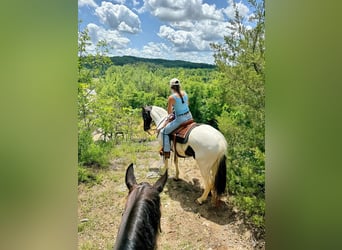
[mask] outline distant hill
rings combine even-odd
[[[110,57],[111,60],[114,65],[123,65],[127,64],[144,63],[148,63],[155,64],[166,67],[174,67],[193,68],[203,68],[212,69],[216,67],[217,66],[209,64],[201,63],[196,63],[179,60],[173,60],[159,59],[143,58],[131,56],[113,56],[115,57]]]

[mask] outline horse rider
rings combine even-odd
[[[169,134],[173,131],[177,129],[181,124],[189,120],[193,119],[189,107],[189,100],[188,96],[185,91],[181,89],[180,81],[176,78],[170,79],[170,86],[172,93],[168,98],[168,105],[167,109],[168,115],[168,121],[170,121],[161,131],[163,138],[163,147],[160,152],[161,155],[164,155],[165,160],[166,159],[170,158],[170,141]]]

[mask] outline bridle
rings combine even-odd
[[[167,119],[167,116],[165,117],[157,124],[156,123],[156,128],[153,129],[151,128],[150,129],[146,131],[149,135],[153,135],[156,134],[157,138],[159,135],[160,130],[156,129]],[[156,133],[152,133],[150,132],[152,130]],[[151,127],[151,125],[149,126]]]
[[[150,132],[150,130],[152,129],[150,129],[146,131],[149,135],[155,135]],[[156,130],[156,129],[155,128],[155,130]]]
[[[149,131],[153,129],[151,129],[151,124],[153,120],[152,119],[150,113],[150,111],[148,111],[144,110],[145,113],[146,111],[146,115],[148,115],[150,120],[149,123],[149,129],[144,131],[146,132],[150,135],[154,135]],[[144,117],[144,125],[145,123],[147,118]],[[155,128],[154,130],[156,130]]]
[[[166,116],[159,121],[157,125],[156,123],[156,128],[152,129],[151,126],[151,124],[153,120],[150,113],[152,111],[146,111],[145,109],[145,111],[149,117],[150,120],[151,118],[151,120],[149,125],[150,129],[145,131],[150,135],[158,134],[157,135],[158,138],[160,130],[156,129],[167,119],[167,116]],[[151,133],[151,130],[155,131],[155,133]],[[160,116],[159,112],[158,115]],[[145,123],[145,118],[144,121]]]

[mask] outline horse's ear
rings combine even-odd
[[[134,184],[137,184],[135,176],[134,177],[134,172],[133,163],[131,163],[127,169],[126,172],[125,181],[127,188],[131,191],[132,188]]]
[[[152,106],[146,105],[148,106],[143,106],[142,109],[143,111],[147,112],[152,110]]]
[[[162,192],[168,178],[168,170],[166,170],[164,174],[162,174],[164,175],[160,177],[153,186],[155,188],[159,191],[157,192]]]

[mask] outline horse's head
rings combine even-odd
[[[168,176],[167,169],[163,175],[152,185],[146,182],[137,183],[134,173],[133,164],[130,164],[126,171],[125,182],[129,192],[124,213],[123,214],[114,249],[155,249],[157,236],[160,228],[160,220],[161,216],[160,205],[160,197],[159,195],[162,191],[166,183]]]
[[[152,107],[150,106],[144,106],[146,107],[142,107],[142,115],[144,123],[144,131],[146,131],[150,130],[151,126],[152,120],[150,113],[152,109]]]
[[[151,189],[155,190],[159,193],[161,193],[166,183],[168,176],[168,171],[166,170],[164,174],[152,185],[146,182],[144,182],[137,184],[136,179],[134,173],[133,163],[131,163],[127,169],[126,171],[125,182],[130,194],[137,188],[140,187],[147,187]]]

